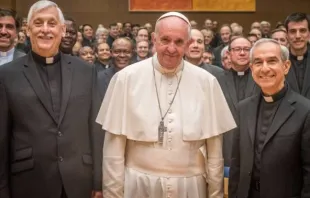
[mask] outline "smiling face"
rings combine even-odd
[[[194,59],[199,60],[202,58],[204,51],[204,37],[202,33],[198,30],[194,29],[190,31],[192,32],[191,33],[192,43],[191,43],[186,51],[186,55],[185,53],[186,58],[190,59]]]
[[[164,67],[168,69],[173,69],[177,67],[181,62],[186,50],[190,43],[188,28],[188,24],[183,20],[177,17],[168,17],[161,19],[157,25],[156,29],[154,34],[152,34],[153,42],[155,46],[159,63]]]
[[[32,50],[39,55],[45,57],[50,57],[55,55],[58,53],[59,47],[63,35],[65,35],[66,29],[65,25],[60,22],[60,18],[56,7],[49,7],[36,12],[33,13],[33,14],[28,27],[28,34],[30,38],[31,42]]]
[[[254,50],[252,56],[252,63],[249,65],[252,71],[253,79],[266,95],[272,95],[280,91],[284,86],[285,76],[288,72],[291,64],[289,60],[283,61],[281,58],[281,51],[280,46],[274,43],[269,42],[265,43],[260,43]]]
[[[92,48],[88,46],[85,46],[81,48],[79,52],[79,57],[85,61],[91,63],[89,64],[93,64],[95,60],[95,54]]]
[[[112,54],[113,59],[112,59],[114,63],[117,68],[121,69],[129,65],[131,61],[132,55],[132,43],[128,40],[124,38],[119,38],[113,42],[111,56]]]
[[[232,68],[236,71],[244,71],[248,69],[249,64],[250,60],[249,58],[249,54],[252,44],[247,39],[243,38],[238,38],[234,40],[233,40],[230,45],[231,47],[229,54],[230,54],[230,59],[232,63]]]
[[[14,47],[14,40],[16,39],[17,35],[16,29],[15,22],[14,18],[11,16],[3,16],[5,17],[0,17],[0,50],[5,52],[8,51]]]
[[[147,41],[141,41],[137,43],[136,46],[136,51],[138,56],[142,59],[147,58],[149,50],[149,45]]]
[[[300,22],[293,22],[293,21],[288,23],[288,40],[292,51],[296,51],[305,50],[307,47],[308,41],[310,37],[309,29],[307,20],[304,20]]]
[[[60,47],[61,51],[65,53],[71,53],[72,49],[75,44],[77,40],[77,32],[72,21],[67,20],[66,22],[65,20],[66,29],[66,33],[64,37],[62,39]]]

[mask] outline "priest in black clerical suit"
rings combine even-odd
[[[0,67],[0,198],[7,198],[75,198],[100,197],[102,185],[102,172],[101,168],[103,139],[104,133],[95,121],[100,105],[100,99],[97,95],[96,84],[96,72],[94,68],[78,58],[59,52],[59,45],[65,30],[57,5],[50,1],[39,1],[33,5],[32,13],[29,24],[29,32],[33,50],[27,55],[22,57]],[[53,16],[54,24],[50,25],[50,19],[46,15]],[[38,23],[44,24],[44,28],[40,27]]]
[[[290,59],[292,63],[292,66],[286,78],[288,82],[294,91],[310,99],[310,45],[308,44],[307,50],[303,55],[297,56],[290,53]]]
[[[237,106],[240,101],[245,99],[259,92],[259,88],[258,88],[253,80],[251,72],[249,65],[250,60],[249,53],[252,45],[250,41],[243,37],[237,37],[231,41],[228,49],[232,64],[232,69],[224,71],[223,79],[221,80],[225,85],[221,86],[229,107],[236,122],[238,123],[238,119]],[[233,134],[236,129],[229,132],[224,134],[223,139],[223,148],[224,162],[225,166],[230,166],[233,137]]]
[[[229,197],[266,198],[274,198],[295,197],[302,198],[310,197],[310,101],[293,91],[285,81],[285,76],[288,72],[290,67],[289,54],[287,48],[270,39],[263,39],[256,42],[252,50],[251,70],[255,81],[261,89],[261,92],[250,97],[240,102],[238,106],[238,112],[239,122],[238,129],[234,134],[233,148],[229,182]]]
[[[122,38],[117,38],[113,43],[111,50],[111,60],[108,68],[104,70],[101,70],[98,72],[97,79],[98,88],[101,99],[102,100],[103,99],[106,92],[111,79],[112,79],[113,75],[117,73],[117,72],[131,64],[133,46],[132,41],[125,37],[120,37]],[[122,50],[126,52],[119,54],[119,51],[123,51]]]

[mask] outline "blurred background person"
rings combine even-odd
[[[84,46],[80,48],[79,53],[79,57],[83,60],[93,65],[95,61],[95,54],[93,49],[89,46]]]

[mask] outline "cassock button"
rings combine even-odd
[[[58,137],[62,137],[63,135],[59,130],[58,133]]]
[[[248,172],[248,175],[251,176],[251,172]]]
[[[62,156],[59,156],[58,159],[59,162],[63,162],[63,160],[64,160]]]

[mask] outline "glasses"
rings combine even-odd
[[[242,47],[234,47],[236,48],[231,48],[232,51],[236,53],[241,53],[242,50],[244,53],[249,53],[251,49],[250,47],[240,48]]]

